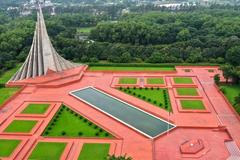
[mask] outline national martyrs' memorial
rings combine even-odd
[[[173,71],[92,71],[88,69],[89,65],[72,63],[60,56],[54,48],[47,32],[41,7],[39,4],[37,14],[37,21],[32,45],[28,56],[23,64],[5,86],[10,87],[20,87],[19,91],[5,102],[0,109],[0,159],[23,160],[104,160],[109,155],[126,155],[135,160],[180,160],[184,159],[219,160],[235,160],[240,159],[240,119],[238,114],[233,110],[231,105],[217,87],[212,79],[215,74],[220,74],[223,81],[222,73],[217,66],[176,66]]]

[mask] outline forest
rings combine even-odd
[[[223,68],[231,69],[238,78],[239,74],[240,50],[240,11],[236,8],[221,9],[217,8],[215,9],[196,9],[192,11],[175,11],[177,12],[168,11],[141,13],[135,13],[125,14],[117,18],[117,21],[112,22],[110,17],[105,14],[99,15],[76,13],[70,13],[66,12],[52,16],[45,14],[46,23],[48,32],[55,47],[61,55],[70,60],[77,62],[92,62],[105,61],[117,63],[141,63],[145,62],[150,63],[210,63],[223,64],[228,63]],[[12,67],[26,58],[31,44],[36,18],[35,14],[27,17],[12,17],[4,12],[0,12],[0,68],[3,71]],[[80,41],[76,38],[77,30],[82,27],[93,27],[90,33],[89,38],[93,41]]]

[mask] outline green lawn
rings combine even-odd
[[[44,114],[46,112],[50,105],[48,104],[30,104],[20,113],[27,114]]]
[[[147,84],[164,84],[164,79],[162,78],[147,78]]]
[[[204,110],[205,108],[205,107],[202,101],[200,100],[180,100],[181,105],[183,109],[191,109],[195,110],[193,109],[200,110]]]
[[[65,106],[62,106],[48,125],[43,134],[43,136],[51,136],[56,137],[60,136],[71,137],[112,137],[112,135],[108,133],[96,125],[91,122],[80,115],[71,110]]]
[[[225,91],[224,92],[225,95],[229,101],[233,106],[238,113],[240,114],[240,106],[236,106],[234,103],[234,98],[240,94],[240,85],[223,85],[225,86],[221,86],[222,89],[223,87]]]
[[[56,142],[39,142],[36,147],[35,147],[33,151],[28,159],[31,160],[60,160],[61,156],[64,151],[65,148],[67,144],[66,143]]]
[[[92,29],[96,28],[94,27],[80,27],[82,28],[78,28],[77,31],[79,33],[90,33]]]
[[[9,157],[17,147],[20,143],[22,141],[18,140],[12,140],[0,139],[0,157]]]
[[[0,84],[4,84],[8,82],[11,77],[16,73],[19,68],[20,68],[21,64],[19,64],[14,68],[12,69],[7,71],[3,74],[0,76]]]
[[[78,160],[106,160],[107,156],[109,152],[110,145],[108,144],[84,144],[79,157]]]
[[[1,105],[10,97],[16,93],[19,89],[20,88],[0,88],[0,105]]]
[[[119,80],[119,84],[136,84],[137,82],[137,78],[120,78]]]
[[[32,130],[35,125],[36,125],[37,121],[33,120],[15,120],[3,131],[6,132],[15,132],[28,133]]]
[[[91,66],[87,69],[90,71],[175,71],[175,67],[153,67],[155,66],[151,67],[136,67],[128,66],[130,67],[126,66]]]
[[[128,94],[136,97],[143,100],[156,106],[164,109],[169,111],[173,111],[172,110],[171,106],[167,89],[157,88],[120,88],[118,89]]]
[[[177,77],[173,78],[175,83],[178,84],[193,84],[193,82],[192,78],[188,77]]]
[[[196,88],[178,88],[176,89],[178,94],[178,95],[183,96],[198,96],[198,93]]]

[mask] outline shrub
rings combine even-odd
[[[128,89],[130,89],[129,85],[127,88]]]
[[[62,108],[65,109],[67,107],[63,105]]]
[[[160,108],[163,104],[161,103],[159,103]]]
[[[157,102],[158,101],[154,100],[153,103],[156,104]]]
[[[151,87],[151,91],[152,90],[155,88]]]
[[[66,133],[67,132],[63,131],[62,130],[61,135],[65,136],[63,135],[66,135]]]
[[[56,124],[54,123],[49,124],[52,126],[53,126]]]
[[[141,98],[145,100],[147,98],[144,96]]]
[[[109,135],[109,133],[105,133],[105,137],[108,137]]]
[[[124,88],[121,87],[118,89],[122,90]]]
[[[221,75],[218,74],[214,75],[214,81],[216,85],[219,85],[220,81],[220,76]]]
[[[73,114],[75,112],[71,110],[71,112],[69,113]]]
[[[95,136],[99,136],[99,135],[98,131],[96,134],[95,132]]]
[[[224,87],[220,87],[220,91],[224,94],[226,94],[226,89]]]
[[[57,122],[57,119],[54,119],[53,122]]]
[[[134,91],[133,93],[134,97],[136,94]]]
[[[99,131],[100,133],[103,132],[103,129],[100,128]]]
[[[127,89],[122,90],[125,92],[127,92]]]
[[[95,124],[94,129],[98,129],[98,125],[97,127]]]
[[[147,101],[150,102],[151,102],[151,99],[149,97]]]
[[[131,94],[132,92],[133,91],[129,90],[128,93]]]
[[[146,88],[145,86],[145,90],[148,90],[147,86]]]
[[[158,90],[160,90],[159,86],[157,89]]]
[[[78,114],[77,113],[74,114],[77,118]]]
[[[141,90],[142,90],[142,87],[138,88]]]
[[[142,96],[139,94],[136,96],[140,98]]]
[[[133,89],[135,90],[136,88],[134,85]]]
[[[82,119],[84,117],[80,116],[79,115],[79,119]]]
[[[48,126],[47,130],[51,130],[53,128],[49,127]]]
[[[79,132],[78,135],[81,136],[84,134],[81,132]]]
[[[84,118],[84,122],[87,122],[89,120],[85,119]]]
[[[130,157],[125,156],[127,155],[122,156],[108,155],[107,160],[132,160],[132,158]]]
[[[50,133],[47,131],[43,134],[48,135]]]
[[[68,108],[65,110],[69,111],[71,109]]]
[[[92,124],[92,122],[89,122],[88,125],[91,126]]]

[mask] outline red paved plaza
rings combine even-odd
[[[18,160],[27,159],[38,142],[66,142],[67,146],[61,156],[61,160],[76,160],[84,143],[110,143],[110,149],[109,154],[122,155],[126,154],[136,160],[160,160],[191,159],[214,160],[225,160],[232,156],[239,156],[238,147],[240,147],[240,121],[239,117],[231,107],[215,85],[213,81],[213,76],[217,73],[221,73],[217,67],[176,67],[176,71],[170,72],[98,72],[88,71],[86,65],[58,73],[50,73],[45,76],[19,81],[9,83],[8,86],[22,86],[21,90],[4,104],[0,111],[0,139],[16,139],[21,140],[21,144],[14,151],[10,157],[2,159],[14,159]],[[69,94],[71,91],[83,88],[88,86],[92,86],[113,96],[137,107],[175,125],[175,128],[153,139],[149,138],[83,102],[75,98]],[[110,133],[115,137],[113,138],[66,138],[62,137],[56,138],[46,137],[40,136],[59,108],[61,104],[65,104],[71,109],[85,117]],[[168,89],[170,99],[172,108],[172,113],[139,99],[124,93],[114,88],[119,86],[118,81],[119,77],[136,77],[138,80],[135,87],[159,87]],[[6,132],[7,126],[15,120],[33,120],[37,122],[33,129],[28,133],[12,133]],[[34,114],[30,115],[22,114],[23,109],[30,103],[47,103],[51,105],[44,114],[40,115]],[[182,108],[180,100],[201,100],[205,106],[205,110],[186,110]],[[177,94],[176,87],[193,87],[197,89],[198,96],[182,96]],[[164,84],[154,86],[146,84],[146,77],[161,77],[165,80]],[[173,77],[190,77],[194,83],[190,85],[175,84]],[[215,72],[208,72],[211,68]],[[186,72],[185,69],[190,69],[190,72]]]

